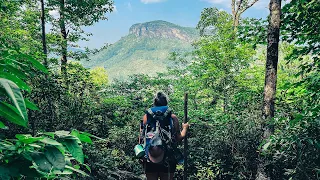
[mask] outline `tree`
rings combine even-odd
[[[233,25],[235,30],[236,30],[239,24],[241,14],[247,10],[249,8],[255,4],[258,0],[232,0],[231,4],[233,19]]]
[[[203,36],[198,42],[194,43],[195,49],[196,47],[195,53],[199,63],[195,63],[189,68],[192,68],[195,75],[204,83],[204,87],[209,88],[214,88],[210,90],[218,94],[218,99],[223,99],[223,107],[224,111],[227,111],[228,105],[228,99],[230,91],[235,85],[234,77],[240,72],[240,70],[248,66],[250,57],[254,54],[253,50],[248,45],[241,42],[235,35],[236,32],[232,31],[233,25],[232,16],[224,11],[220,11],[216,8],[205,8],[201,14],[201,18],[197,26]],[[230,39],[234,39],[231,42]]]
[[[41,22],[42,38],[43,51],[44,57],[44,64],[47,68],[48,67],[47,54],[47,49],[46,38],[45,23],[45,15],[44,0],[40,0],[41,6]]]
[[[274,112],[275,96],[276,92],[277,74],[278,57],[279,47],[280,24],[281,6],[281,1],[277,0],[271,0],[269,5],[270,11],[270,16],[268,30],[268,37],[267,56],[266,64],[265,85],[264,92],[263,115],[263,119],[268,120],[274,117]],[[264,137],[268,137],[273,131],[273,128],[271,127],[266,129],[267,133]]]
[[[263,102],[262,116],[263,122],[262,121],[263,135],[263,139],[269,138],[269,136],[273,133],[274,129],[273,125],[267,125],[267,122],[271,120],[274,116],[275,112],[275,98],[276,94],[277,74],[278,59],[279,43],[281,12],[281,0],[270,0],[269,8],[270,12],[268,31],[267,42],[268,40],[267,51],[266,67],[265,76],[264,97]],[[256,176],[258,180],[268,179],[263,167],[262,162],[259,162],[257,176]]]
[[[107,85],[108,83],[108,76],[107,71],[103,68],[105,67],[97,67],[93,68],[90,72],[93,82],[95,85],[100,86]]]
[[[264,92],[263,115],[263,119],[268,120],[274,117],[275,108],[274,110],[276,89],[277,77],[277,69],[278,61],[279,45],[280,25],[281,5],[281,1],[277,0],[271,0],[269,5],[270,11],[270,15],[268,31],[268,37],[267,53],[266,66],[265,83]],[[273,131],[272,127],[266,129],[267,133],[264,137],[268,137]]]
[[[105,13],[114,11],[113,1],[109,0],[94,1],[90,0],[77,1],[55,0],[49,0],[47,4],[49,10],[58,12],[59,17],[51,17],[54,33],[56,36],[60,38],[58,45],[60,47],[61,59],[61,71],[64,75],[66,72],[66,68],[68,53],[68,47],[77,47],[77,45],[71,44],[80,40],[87,40],[83,35],[91,35],[85,33],[82,29],[83,26],[89,26],[102,19],[102,20],[106,19]]]
[[[290,42],[293,47],[286,56],[287,64],[295,63],[297,67],[294,72],[296,79],[295,83],[286,83],[284,92],[277,96],[277,110],[276,117],[274,122],[277,129],[270,140],[266,145],[269,146],[267,152],[272,160],[272,165],[284,170],[278,172],[275,177],[283,176],[283,179],[319,179],[319,154],[320,146],[319,142],[320,136],[320,126],[319,122],[320,116],[319,112],[320,96],[320,72],[320,63],[319,59],[320,49],[319,43],[320,43],[319,27],[320,17],[320,6],[319,1],[308,0],[304,1],[300,0],[294,0],[282,7],[282,14],[281,35],[283,40]],[[281,158],[277,158],[277,154],[281,154],[286,155]],[[295,147],[294,151],[291,147]]]

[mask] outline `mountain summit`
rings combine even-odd
[[[171,38],[178,39],[183,41],[190,42],[195,38],[196,34],[192,34],[195,33],[194,28],[191,28],[183,27],[164,21],[159,20],[157,21],[148,22],[144,23],[133,24],[129,30],[129,34],[133,34],[137,37],[143,37],[156,38],[154,37],[166,38],[170,39]]]
[[[89,69],[98,66],[102,66],[106,68],[111,82],[114,78],[121,79],[125,79],[130,75],[141,73],[150,75],[154,75],[158,72],[165,72],[168,64],[168,57],[171,52],[184,52],[192,50],[191,42],[198,37],[198,31],[194,28],[186,27],[182,27],[172,23],[158,20],[149,22],[136,24],[132,25],[127,36],[123,37],[117,42],[105,49],[100,50],[98,53],[91,57],[90,56],[91,61],[83,61],[82,64]]]

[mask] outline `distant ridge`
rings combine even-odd
[[[102,66],[106,68],[111,82],[114,78],[121,79],[125,79],[130,75],[141,73],[150,75],[154,75],[158,72],[165,72],[168,64],[168,54],[174,51],[181,52],[191,51],[192,47],[191,43],[198,37],[198,32],[195,28],[183,27],[169,22],[158,20],[144,23],[140,23],[132,25],[129,30],[129,34],[118,41],[106,49],[102,50],[95,55],[90,57],[91,61],[83,61],[82,63],[85,67],[92,68],[98,66]]]
[[[183,41],[192,42],[190,41],[194,40],[197,35],[197,34],[194,28],[182,27],[172,23],[160,20],[149,22],[143,23],[133,24],[129,30],[129,34],[133,34],[138,37],[147,37],[151,38],[155,37],[168,38],[172,38],[179,39]]]

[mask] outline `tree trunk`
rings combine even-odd
[[[62,55],[61,60],[61,70],[62,74],[66,74],[67,56],[67,33],[65,25],[65,18],[64,14],[65,10],[65,0],[60,0],[60,18],[59,22],[61,35],[62,36],[61,51]]]
[[[42,34],[42,38],[43,52],[45,57],[44,58],[44,64],[48,69],[47,53],[46,37],[45,26],[45,15],[44,4],[44,0],[41,0],[41,20]]]
[[[238,25],[239,27],[240,15],[242,14],[236,14],[234,18],[234,28],[236,32],[237,30]]]
[[[264,94],[262,114],[262,121],[263,139],[268,139],[271,134],[273,133],[274,129],[273,125],[267,125],[267,121],[274,117],[275,107],[276,88],[277,78],[278,53],[279,41],[280,28],[281,4],[281,0],[270,0],[269,8],[270,12],[270,17],[269,21],[267,41],[268,41],[266,66],[265,81]],[[256,179],[260,180],[269,179],[263,165],[263,161],[260,156]]]
[[[47,58],[48,56],[46,40],[45,21],[45,13],[44,0],[40,0],[41,6],[41,22],[42,36],[42,40],[44,59],[44,64],[46,68],[49,68],[48,58]],[[45,98],[47,100],[48,104],[49,111],[51,112],[50,117],[50,128],[47,130],[51,131],[53,130],[55,117],[53,109],[53,104],[51,96],[49,93],[46,93]],[[48,89],[48,92],[50,92],[50,82],[48,74],[45,74],[45,85]],[[37,122],[33,122],[32,128],[34,133],[36,132],[35,125],[33,125]]]
[[[266,68],[265,79],[264,96],[263,107],[262,116],[263,120],[268,120],[274,117],[275,105],[276,90],[277,76],[278,54],[280,27],[281,4],[281,0],[270,0],[270,17],[268,31],[268,38],[267,55]],[[267,128],[268,134],[273,133],[273,127],[271,128]]]

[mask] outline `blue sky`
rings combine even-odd
[[[230,13],[231,12],[230,5],[232,0],[114,0],[115,4],[115,12],[106,14],[108,20],[101,21],[90,27],[85,27],[84,30],[93,33],[88,42],[80,42],[80,46],[86,46],[90,48],[98,48],[102,46],[106,43],[114,43],[122,37],[127,35],[130,27],[134,24],[156,20],[163,20],[177,24],[182,26],[195,27],[199,20],[201,11],[206,7],[216,7],[219,9],[224,10]],[[247,17],[266,18],[269,12],[268,7],[268,0],[259,0],[256,4],[245,12],[242,16]]]

